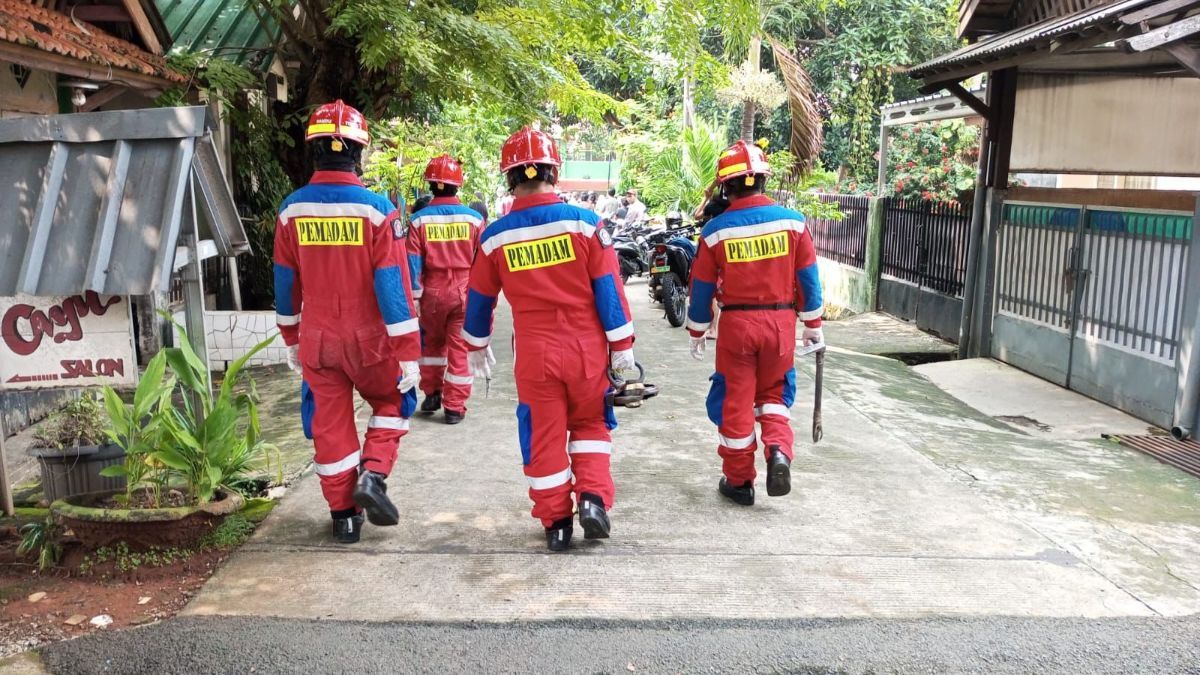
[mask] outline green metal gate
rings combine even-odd
[[[1193,223],[1192,213],[1020,202],[1006,202],[997,236],[996,298],[993,325],[992,349],[994,357],[1160,424],[1168,425],[1177,387],[1175,367],[1180,337],[1185,280]]]

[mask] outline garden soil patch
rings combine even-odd
[[[146,566],[120,573],[112,562],[94,565],[90,577],[77,574],[83,554],[77,550],[65,550],[61,567],[46,573],[37,573],[28,559],[18,558],[15,552],[17,540],[0,532],[0,658],[50,642],[72,638],[99,630],[111,630],[161,621],[177,613],[228,555],[231,550],[211,550],[195,553],[186,560],[160,567]],[[111,616],[112,624],[102,628],[91,624],[92,619],[101,615]],[[46,594],[34,603],[28,599],[41,593]]]

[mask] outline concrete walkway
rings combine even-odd
[[[619,493],[611,541],[582,543],[567,555],[547,555],[539,525],[530,518],[517,445],[507,316],[498,316],[495,345],[500,364],[487,401],[480,386],[466,423],[452,428],[430,419],[415,420],[390,485],[403,512],[400,527],[367,529],[359,546],[343,548],[328,542],[328,518],[314,475],[300,481],[248,544],[225,565],[185,611],[189,614],[381,621],[483,621],[582,619],[715,619],[837,617],[1013,616],[1094,617],[1192,613],[1200,607],[1200,482],[1136,453],[1106,444],[1033,437],[963,405],[899,361],[843,351],[828,356],[824,443],[814,447],[806,441],[812,395],[811,362],[803,365],[793,423],[800,441],[790,497],[760,499],[751,510],[727,504],[715,493],[720,464],[702,405],[713,360],[698,365],[688,357],[685,331],[670,328],[645,297],[644,284],[627,287],[638,324],[637,354],[664,393],[641,410],[620,410],[613,467]],[[905,352],[883,346],[878,353]]]
[[[978,411],[1037,436],[1064,439],[1098,439],[1104,434],[1140,435],[1154,432],[1165,433],[1149,424],[1114,408],[1003,363],[990,359],[979,358],[931,363],[918,366],[914,369],[951,395]]]

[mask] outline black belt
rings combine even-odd
[[[721,306],[721,311],[747,311],[770,310],[795,310],[795,305],[791,303],[778,303],[774,304],[743,304],[725,305]]]

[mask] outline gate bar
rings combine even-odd
[[[1200,356],[1197,352],[1197,341],[1200,336],[1200,298],[1196,297],[1200,289],[1200,214],[1200,195],[1197,195],[1192,230],[1191,244],[1188,249],[1187,276],[1184,286],[1183,327],[1177,349],[1177,370],[1179,382],[1172,434],[1176,439],[1182,440],[1191,436],[1195,427],[1200,401]]]

